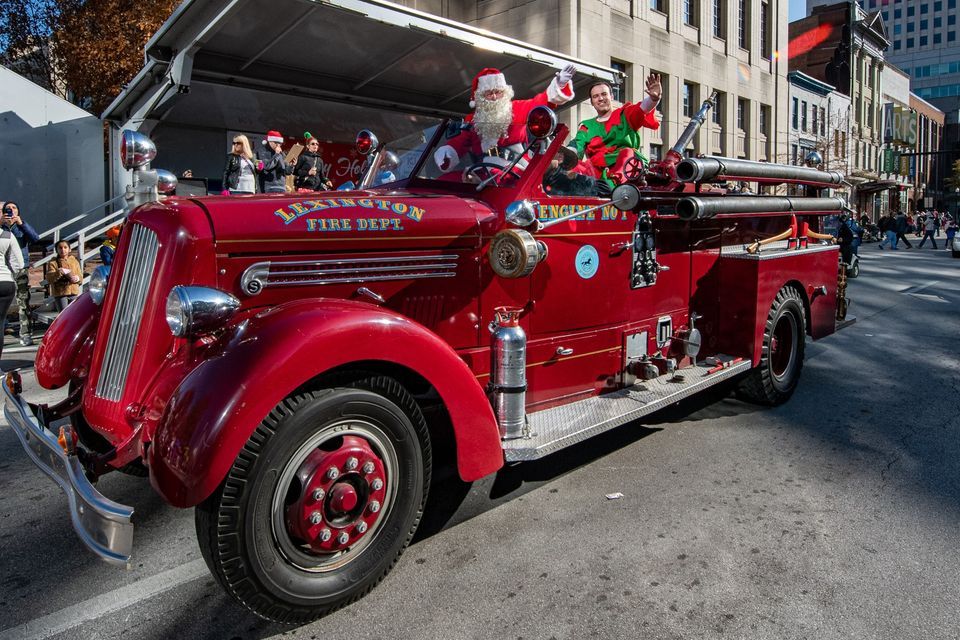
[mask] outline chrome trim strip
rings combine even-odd
[[[356,283],[408,279],[424,279],[456,276],[458,255],[454,254],[441,255],[395,256],[281,262],[260,262],[250,265],[241,275],[241,289],[250,296],[258,294],[268,287],[306,286],[345,283]]]
[[[35,465],[55,481],[67,495],[72,525],[82,542],[101,559],[113,565],[128,568],[133,546],[133,508],[110,500],[97,491],[88,479],[76,455],[67,455],[57,442],[55,435],[39,423],[29,406],[20,395],[10,391],[6,385],[1,384],[5,396],[4,413],[7,421],[19,438],[24,449]]]
[[[153,280],[153,273],[159,248],[156,232],[140,225],[134,225],[131,240],[126,253],[123,274],[109,331],[105,353],[95,391],[95,396],[108,400],[116,401],[120,399],[128,374],[150,285]]]

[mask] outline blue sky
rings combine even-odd
[[[788,20],[791,22],[804,17],[806,14],[806,4],[805,0],[789,0]]]

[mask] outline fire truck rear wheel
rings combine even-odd
[[[759,365],[750,372],[742,382],[738,391],[741,396],[748,400],[765,405],[777,405],[789,399],[798,384],[803,364],[805,345],[806,326],[803,300],[797,290],[791,287],[784,287],[778,293],[772,305],[765,325]]]
[[[262,617],[291,625],[314,620],[365,595],[388,574],[413,536],[423,513],[430,482],[431,446],[427,425],[415,401],[394,379],[375,376],[353,383],[347,388],[324,389],[290,397],[279,404],[250,437],[219,489],[196,509],[196,529],[203,557],[219,584],[239,602]]]

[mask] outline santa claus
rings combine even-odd
[[[445,172],[457,166],[465,154],[472,153],[481,156],[491,149],[504,149],[519,145],[519,151],[527,141],[526,122],[528,114],[536,107],[545,105],[554,108],[572,100],[574,94],[572,80],[577,68],[571,64],[559,71],[545,90],[531,99],[513,101],[514,93],[512,87],[506,83],[505,76],[498,69],[486,68],[480,71],[472,81],[470,107],[475,110],[464,119],[472,128],[435,151],[434,158],[438,167]]]

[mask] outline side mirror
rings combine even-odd
[[[366,156],[368,154],[379,146],[379,142],[377,136],[369,130],[364,129],[358,133],[356,140],[356,148],[359,153]]]
[[[545,106],[539,106],[531,110],[527,118],[527,129],[529,134],[536,140],[542,140],[552,135],[556,128],[557,124],[557,117],[553,110]]]

